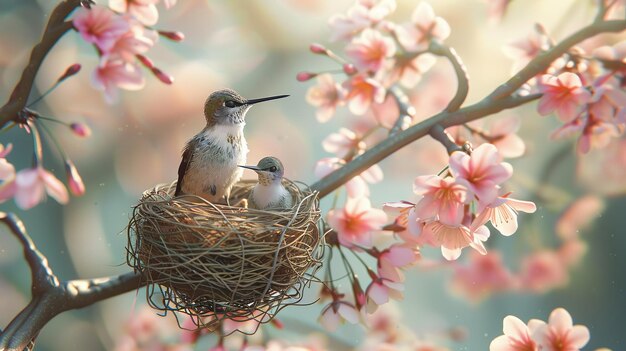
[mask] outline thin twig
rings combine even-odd
[[[442,126],[437,124],[431,128],[429,132],[430,136],[441,143],[446,149],[449,155],[456,151],[464,151],[461,147],[455,143],[453,138],[448,134]]]
[[[406,129],[411,123],[416,113],[415,108],[411,105],[408,97],[400,87],[396,86],[392,86],[389,90],[389,92],[394,98],[398,106],[399,110],[399,116],[398,118],[389,132],[389,135],[393,135],[402,130]]]
[[[40,42],[36,45],[32,49],[28,64],[24,69],[20,78],[13,90],[8,101],[0,108],[0,128],[4,127],[8,123],[12,121],[18,121],[18,114],[26,105],[27,101],[32,89],[35,78],[40,67],[47,54],[61,37],[68,31],[73,28],[72,21],[64,21],[74,9],[80,6],[81,0],[66,0],[57,5],[50,15],[49,19]]]
[[[448,112],[453,112],[458,110],[465,101],[469,92],[469,78],[466,67],[460,57],[454,49],[441,44],[435,41],[431,41],[428,51],[435,55],[445,57],[452,64],[457,80],[457,89],[455,94],[445,109]]]

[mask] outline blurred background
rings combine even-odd
[[[203,127],[202,104],[210,92],[227,86],[250,98],[290,93],[291,98],[253,107],[248,115],[246,131],[252,164],[265,155],[275,155],[284,162],[288,178],[314,183],[314,162],[329,155],[323,151],[320,141],[343,126],[354,124],[355,118],[343,107],[326,125],[316,122],[315,109],[304,101],[306,92],[315,82],[298,83],[294,77],[301,71],[318,72],[338,68],[330,60],[310,54],[307,46],[313,42],[328,43],[330,32],[327,21],[332,14],[346,12],[353,0],[182,0],[170,10],[160,9],[159,29],[182,31],[187,37],[181,44],[162,40],[148,54],[159,67],[176,78],[170,87],[148,74],[145,89],[123,93],[119,103],[110,106],[90,82],[91,72],[98,63],[94,50],[74,32],[67,33],[47,57],[38,76],[34,96],[50,87],[69,65],[80,62],[84,69],[49,95],[37,108],[38,112],[69,122],[85,122],[94,131],[89,139],[80,139],[62,127],[50,126],[81,173],[88,191],[64,207],[50,200],[28,211],[19,210],[12,201],[0,204],[2,211],[14,211],[21,217],[34,240],[61,279],[86,278],[114,275],[130,271],[125,263],[126,227],[131,209],[146,188],[175,179],[183,143]],[[588,326],[592,335],[587,350],[604,346],[616,350],[626,349],[622,318],[626,312],[626,256],[622,252],[626,242],[626,185],[625,164],[611,166],[611,156],[626,155],[625,140],[614,140],[612,147],[576,157],[573,140],[552,141],[548,134],[559,125],[553,117],[540,117],[532,104],[495,117],[518,115],[523,122],[519,133],[526,143],[526,155],[510,161],[516,171],[510,186],[517,198],[537,201],[538,213],[522,216],[519,232],[508,238],[495,235],[486,245],[501,250],[511,270],[519,270],[521,257],[534,250],[558,246],[554,224],[571,203],[585,194],[599,198],[604,208],[593,224],[579,232],[588,249],[580,264],[571,270],[565,285],[539,294],[500,293],[479,301],[470,301],[450,287],[452,271],[449,267],[408,270],[404,300],[399,302],[400,322],[416,333],[455,350],[486,350],[491,340],[502,333],[502,318],[510,313],[525,321],[533,317],[545,320],[555,307],[566,307],[576,323]],[[501,23],[489,22],[486,2],[479,0],[440,0],[431,2],[437,14],[449,22],[453,31],[446,43],[455,48],[467,65],[471,86],[468,103],[475,102],[511,75],[512,62],[502,54],[501,46],[528,35],[537,21],[557,40],[589,22],[595,15],[591,0],[513,1]],[[145,305],[143,289],[76,311],[61,314],[48,324],[38,338],[37,350],[112,350],[123,333],[125,322]],[[6,100],[28,58],[31,47],[39,40],[45,21],[56,2],[47,0],[3,0],[0,4],[0,95]],[[386,179],[370,187],[372,204],[378,208],[386,201],[413,200],[412,183],[415,176],[437,172],[446,164],[442,146],[424,138],[381,163]],[[5,228],[0,228],[0,325],[5,326],[30,298],[30,275],[18,242]],[[412,94],[421,119],[434,112],[454,91],[454,83],[437,86],[436,81],[455,81],[447,62],[439,62]],[[279,316],[287,326],[284,331],[271,331],[273,336],[291,338],[321,329],[316,323],[320,305],[287,308]],[[1,144],[14,143],[14,150],[8,158],[18,170],[31,166],[32,143],[22,130],[16,128],[0,136]],[[333,337],[347,345],[358,345],[366,334],[362,327],[345,325]],[[63,180],[63,165],[52,145],[46,145],[44,165]],[[407,22],[418,1],[403,0],[390,18]],[[459,326],[467,333],[458,343],[439,336],[442,332]],[[423,249],[424,257],[439,258],[439,249]],[[620,38],[614,35],[601,38],[611,44]],[[307,294],[314,299],[319,289],[316,285]],[[327,45],[342,53],[341,43]]]

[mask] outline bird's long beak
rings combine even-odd
[[[261,98],[248,100],[247,99],[246,104],[249,105],[256,104],[257,103],[271,100],[283,98],[290,96],[288,95],[279,95],[275,96]]]
[[[238,165],[238,167],[239,167],[252,170],[256,172],[261,171],[261,169],[257,166]]]

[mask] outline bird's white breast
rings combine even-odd
[[[244,123],[235,125],[216,125],[206,129],[194,137],[195,145],[191,162],[184,178],[183,187],[183,192],[203,196],[212,202],[221,200],[224,195],[229,193],[232,186],[241,178],[243,171],[238,165],[246,164],[248,149],[243,133]],[[217,193],[212,197],[210,189],[214,185]]]

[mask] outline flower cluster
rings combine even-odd
[[[80,8],[73,17],[73,25],[85,41],[94,45],[101,61],[92,75],[94,85],[105,93],[106,101],[111,102],[116,101],[118,94],[118,88],[129,90],[138,90],[144,86],[145,81],[140,64],[149,70],[163,83],[171,84],[174,79],[152,64],[154,63],[144,55],[157,42],[159,35],[178,41],[183,39],[183,35],[178,32],[157,31],[147,26],[155,25],[159,17],[156,5],[159,0],[109,0],[109,7],[95,6],[89,8]],[[175,1],[165,1],[165,6],[169,8],[174,5]]]
[[[598,47],[588,54],[582,47],[573,47],[562,57],[553,62],[550,68],[530,82],[534,91],[542,94],[538,104],[538,112],[542,115],[554,114],[564,124],[551,134],[555,139],[576,135],[578,136],[577,150],[580,155],[586,153],[593,148],[603,148],[613,139],[623,134],[626,127],[626,93],[623,82],[626,75],[626,40],[611,46]],[[508,55],[516,59],[516,67],[524,64],[550,47],[550,40],[543,27],[537,26],[529,38],[517,42],[507,48]]]
[[[517,229],[517,211],[532,213],[537,209],[533,203],[510,198],[510,193],[502,194],[501,184],[513,175],[511,165],[502,161],[496,146],[486,143],[479,146],[469,154],[459,151],[453,153],[450,157],[448,174],[444,177],[437,175],[419,176],[414,181],[414,193],[422,198],[415,204],[406,202],[386,204],[387,208],[398,211],[400,215],[396,221],[403,225],[398,233],[406,240],[420,246],[427,245],[440,247],[444,257],[449,260],[454,260],[459,257],[463,248],[470,246],[482,254],[487,254],[483,242],[489,238],[489,230],[485,225],[488,221],[502,234],[506,236],[512,235]]]
[[[590,334],[588,328],[582,325],[573,325],[573,321],[571,316],[564,308],[557,308],[551,312],[548,322],[536,319],[532,319],[526,324],[516,317],[511,315],[504,318],[503,323],[503,334],[492,341],[489,348],[490,351],[509,351],[522,350],[537,351],[541,350],[548,351],[568,350],[575,351],[579,350],[587,344],[590,338]]]

